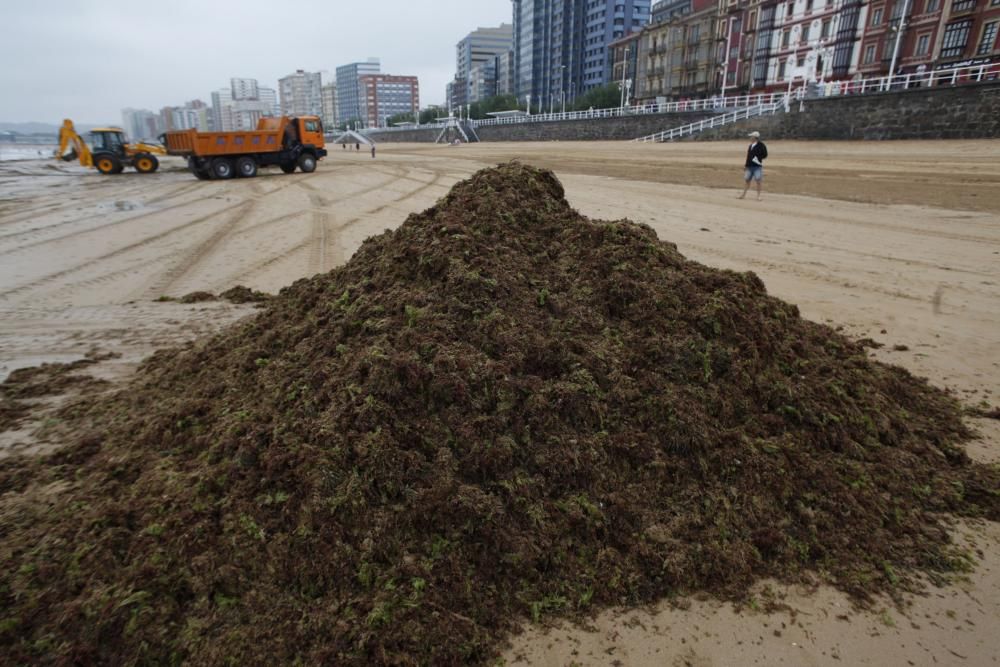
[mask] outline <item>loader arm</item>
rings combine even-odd
[[[76,155],[82,165],[88,167],[93,166],[92,154],[87,144],[77,133],[71,120],[65,119],[60,130],[59,141],[59,149],[56,157],[66,160],[73,159],[65,157],[67,148],[72,145]]]

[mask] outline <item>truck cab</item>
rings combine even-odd
[[[308,146],[315,148],[321,148],[325,146],[324,134],[321,119],[317,117],[301,117],[296,119],[299,129],[302,144]]]

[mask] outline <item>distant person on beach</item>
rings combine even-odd
[[[355,147],[356,149],[356,151],[360,151],[360,143],[356,143]]]
[[[763,172],[763,162],[768,156],[767,150],[765,144],[759,140],[760,132],[754,131],[748,135],[751,139],[746,158],[744,175],[745,185],[744,190],[738,199],[744,199],[750,186],[752,180],[756,181],[757,201],[761,200],[761,196]]]
[[[342,150],[346,150],[346,143],[342,143]]]
[[[376,146],[373,144],[372,143],[371,150],[371,155],[372,159],[375,159],[376,155]]]

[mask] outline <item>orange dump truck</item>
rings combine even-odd
[[[297,168],[306,173],[315,171],[318,161],[327,155],[321,120],[316,116],[261,118],[255,131],[201,132],[194,130],[169,131],[162,138],[168,154],[186,157],[190,171],[200,179],[228,179],[234,176],[255,177],[259,167],[278,166],[284,173],[291,173]]]

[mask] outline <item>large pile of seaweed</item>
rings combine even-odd
[[[77,410],[92,430],[27,476],[23,464],[5,464],[0,481],[15,488],[0,504],[0,644],[13,662],[255,664],[456,664],[490,660],[503,637],[525,619],[583,613],[603,606],[640,603],[695,590],[735,599],[760,577],[829,582],[857,596],[905,590],[930,575],[969,566],[949,543],[942,512],[1000,519],[997,470],[971,464],[960,444],[969,437],[955,400],[899,368],[872,362],[860,344],[799,316],[796,307],[768,296],[756,275],[715,270],[688,260],[642,224],[588,220],[569,207],[553,174],[514,163],[479,172],[397,230],[369,239],[345,266],[285,288],[259,315],[189,349],[155,354],[126,391]]]

